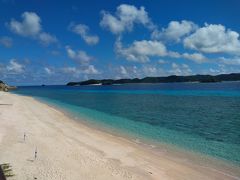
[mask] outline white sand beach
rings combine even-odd
[[[224,179],[240,179],[240,168],[220,161],[209,162],[199,157],[190,156],[190,153],[173,152],[164,148],[157,151],[123,138],[103,132],[71,119],[62,112],[38,101],[30,97],[21,96],[9,93],[0,92],[0,164],[5,163],[11,163],[13,172],[16,175],[8,179],[25,180],[35,179],[44,180],[85,180],[92,179],[103,180],[134,179],[138,180],[145,179],[187,179],[191,180]],[[34,160],[34,154],[36,148],[38,157]],[[22,138],[26,132],[26,141]]]

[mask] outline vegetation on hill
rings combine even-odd
[[[137,78],[131,79],[117,79],[119,80],[107,79],[99,80],[91,79],[86,81],[76,82],[71,82],[67,83],[68,86],[87,85],[92,85],[96,84],[107,85],[120,84],[139,83],[163,83],[182,82],[195,82],[208,83],[212,82],[231,81],[240,81],[240,73],[232,73],[230,74],[223,74],[212,76],[214,75],[200,75],[182,76],[178,76],[174,75],[165,77],[146,77],[141,79]]]
[[[0,80],[0,91],[3,91],[7,92],[9,90],[16,89],[16,87],[14,86],[8,86],[7,84]]]

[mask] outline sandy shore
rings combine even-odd
[[[115,136],[87,126],[71,119],[61,112],[30,97],[26,97],[7,93],[0,92],[0,163],[11,163],[15,176],[8,179],[27,180],[36,178],[42,180],[59,180],[100,179],[104,180],[127,179],[134,179],[138,180],[145,179],[187,179],[191,180],[202,179],[240,179],[240,168],[221,162],[215,161],[211,163],[188,154],[172,152],[167,149],[163,148],[156,151],[120,137]],[[37,147],[37,160],[34,159],[34,152]],[[23,136],[26,132],[26,140],[24,141]]]

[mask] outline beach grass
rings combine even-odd
[[[12,166],[8,163],[3,163],[5,164],[1,164],[0,166],[2,170],[4,175],[6,178],[9,177],[15,176],[13,173]]]

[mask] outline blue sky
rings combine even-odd
[[[122,1],[118,0],[112,1],[91,1],[84,2],[73,0],[63,1],[31,0],[0,0],[0,79],[15,85],[48,84],[64,84],[70,81],[79,81],[94,78],[100,79],[105,78],[127,78],[151,76],[185,75],[196,74],[213,74],[239,72],[240,66],[240,20],[240,1],[236,0],[221,1],[213,0],[185,0],[151,1],[147,0],[129,1]]]

